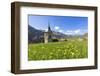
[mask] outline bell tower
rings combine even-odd
[[[52,41],[52,31],[50,27],[50,24],[48,22],[48,31],[46,32],[44,32],[44,43],[47,43]]]
[[[52,39],[52,33],[49,22],[48,24],[48,39],[51,41],[50,39]]]

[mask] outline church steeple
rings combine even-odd
[[[48,21],[48,40],[51,41],[52,37],[52,31],[50,27],[50,23]]]
[[[52,32],[50,27],[50,23],[48,21],[48,32]]]
[[[50,27],[50,23],[48,21],[48,31],[46,32],[44,32],[44,43],[47,43],[52,41],[52,37],[53,33]]]

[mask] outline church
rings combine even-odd
[[[52,42],[53,33],[50,27],[50,24],[48,22],[48,30],[44,32],[44,43]]]

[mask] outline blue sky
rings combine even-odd
[[[81,35],[88,32],[88,17],[83,17],[69,16],[50,16],[36,15],[29,15],[28,18],[28,22],[29,20],[28,24],[33,27],[40,30],[45,30],[46,32],[48,27],[48,23],[49,23],[52,30],[54,31],[63,33],[69,35],[77,35],[75,34],[80,35]]]

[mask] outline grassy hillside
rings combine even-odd
[[[29,44],[28,49],[28,60],[46,60],[61,59],[72,59],[87,58],[88,56],[88,52],[87,41],[85,40],[80,41],[76,40],[69,40],[71,41],[57,42],[51,42],[46,44],[42,43],[34,44]]]

